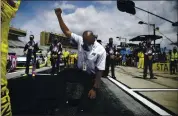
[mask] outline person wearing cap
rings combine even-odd
[[[140,68],[143,69],[144,67],[144,55],[142,47],[143,47],[142,43],[139,43],[139,47],[138,56],[139,60],[137,68],[140,69]]]
[[[116,52],[116,48],[113,44],[113,38],[109,38],[109,43],[107,44],[105,49],[106,49],[107,56],[106,59],[106,67],[104,76],[107,77],[109,73],[109,68],[111,65],[111,77],[114,79],[116,79],[115,74],[115,62]]]
[[[86,84],[83,85],[84,89],[81,89],[82,87],[80,86],[80,91],[85,90],[87,90],[88,96],[91,99],[95,99],[97,95],[97,91],[100,86],[101,77],[104,70],[105,70],[106,52],[103,46],[96,41],[96,37],[93,33],[92,31],[84,31],[82,36],[76,34],[70,31],[64,22],[62,16],[61,17],[62,11],[60,8],[56,8],[58,9],[55,9],[55,12],[59,22],[60,27],[64,34],[69,38],[74,40],[78,45],[78,57],[77,66],[78,72],[84,72],[82,73],[75,73],[77,74],[72,76],[74,77],[68,77],[68,79],[75,79],[80,81],[83,80],[87,80],[87,82],[86,83],[90,85],[86,89]],[[71,115],[75,115],[81,99],[83,92],[74,92],[75,94],[72,98],[68,100],[68,108],[67,112],[73,114]],[[85,76],[81,74],[86,74]],[[76,89],[73,91],[77,91]]]
[[[0,49],[1,55],[0,57],[1,63],[0,67],[1,71],[1,116],[12,116],[11,105],[9,93],[9,91],[7,87],[8,83],[6,75],[7,73],[6,67],[7,65],[8,47],[8,35],[10,27],[10,23],[11,21],[15,16],[17,11],[18,11],[21,1],[22,0],[16,0],[18,1],[12,0],[1,0],[1,38]]]
[[[144,56],[144,65],[143,78],[146,79],[147,75],[147,67],[149,67],[150,77],[150,79],[153,79],[154,78],[152,65],[153,63],[154,49],[151,45],[151,40],[148,40],[146,44],[146,46],[143,46]]]
[[[56,37],[53,41],[53,42],[50,46],[49,50],[51,53],[51,63],[52,67],[51,74],[54,75],[57,71],[57,75],[59,72],[60,64],[60,60],[62,56],[61,57],[62,53],[62,45],[58,40]]]
[[[29,68],[31,60],[32,60],[32,67],[33,65],[32,73],[34,71],[36,66],[35,67],[36,61],[36,54],[39,49],[38,46],[37,42],[36,44],[34,40],[34,35],[30,35],[30,41],[25,45],[24,49],[24,53],[26,56],[26,67],[25,74],[22,76],[27,76],[29,73]],[[32,75],[33,76],[35,76],[34,72]]]
[[[142,50],[141,49],[138,53],[139,61],[138,65],[138,69],[141,69],[139,68],[143,69],[144,67],[144,54]]]
[[[170,68],[170,73],[171,75],[176,73],[177,69],[178,53],[176,47],[174,47],[172,52],[171,55]]]

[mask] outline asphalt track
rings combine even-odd
[[[35,79],[30,76],[28,77],[12,78],[8,80],[9,82],[8,86],[10,90],[10,94],[12,106],[13,116],[37,116],[44,115],[42,116],[48,115],[52,112],[54,115],[54,109],[58,103],[60,104],[62,99],[60,94],[63,88],[63,84],[60,76],[56,75],[52,76],[48,74],[44,74],[47,72],[42,72],[40,75],[40,73],[36,75]],[[97,97],[95,100],[91,100],[86,97],[82,101],[79,109],[78,116],[157,116],[158,114],[136,100],[128,94],[118,87],[112,82],[109,79],[103,78],[102,79],[101,87],[98,92]],[[66,105],[62,105],[58,108],[61,110],[55,112],[55,115],[60,116],[62,109],[65,109]]]

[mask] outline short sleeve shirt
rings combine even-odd
[[[71,35],[71,39],[73,39],[78,45],[78,61],[77,65],[79,69],[83,69],[83,63],[87,64],[86,65],[86,70],[88,73],[92,73],[95,74],[96,72],[96,70],[105,70],[106,54],[105,48],[100,44],[96,41],[95,42],[92,48],[93,49],[89,51],[85,51],[82,47],[83,43],[83,39],[82,36],[80,36],[76,34],[72,33]]]

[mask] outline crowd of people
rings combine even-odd
[[[50,55],[47,55],[48,59],[48,64],[51,64],[47,66],[52,66],[51,74],[54,75],[55,73],[59,73],[61,69],[60,68],[60,67],[69,68],[75,68],[77,64],[77,53],[66,49],[67,48],[63,48],[61,43],[60,43],[58,39],[54,39],[52,45],[51,43],[49,50],[48,48],[48,53],[46,53]]]
[[[115,50],[114,57],[114,61],[112,61],[115,66],[122,66],[137,67],[139,69],[144,69],[145,53],[144,49],[146,45],[147,42],[141,42],[138,47],[133,48],[133,47],[123,47],[119,49],[115,47],[113,47],[114,52]],[[165,47],[163,51],[158,50],[156,51],[153,46],[152,44],[151,46],[153,49],[153,53],[154,53],[152,57],[153,57],[152,60],[153,63],[169,63],[170,74],[175,74],[176,71],[178,71],[178,52],[177,47],[174,47],[173,50],[169,50],[169,52],[166,52],[166,48]],[[127,52],[127,48],[131,51],[129,52]],[[107,63],[106,64],[111,61],[106,60]],[[111,64],[111,70],[113,70],[112,66]],[[108,48],[106,46],[106,52]],[[108,53],[109,55],[109,52]],[[107,65],[106,66],[107,68]]]

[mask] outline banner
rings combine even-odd
[[[153,66],[153,70],[161,71],[166,72],[168,72],[170,69],[170,64],[168,63],[154,63]]]

